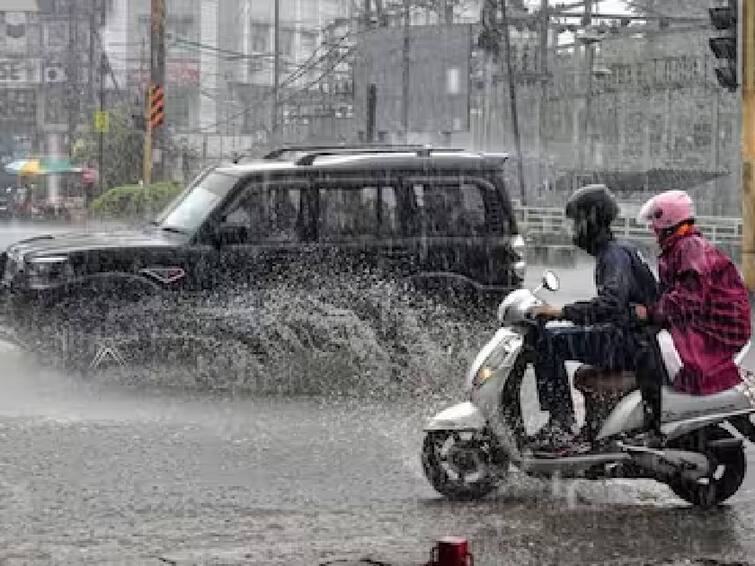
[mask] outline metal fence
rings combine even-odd
[[[525,234],[535,240],[558,242],[562,237],[565,244],[567,240],[569,221],[565,216],[563,208],[549,207],[516,207],[515,213],[520,229]],[[699,228],[715,245],[735,246],[741,244],[742,232],[742,219],[734,217],[705,216],[696,218],[696,223]],[[634,241],[651,241],[655,239],[646,226],[637,222],[634,218],[620,217],[614,224],[614,230],[617,237]]]

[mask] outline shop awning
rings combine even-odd
[[[12,174],[20,176],[36,176],[69,173],[80,173],[82,169],[73,165],[68,158],[62,157],[43,157],[39,158],[31,158],[14,161],[4,166],[5,171]]]

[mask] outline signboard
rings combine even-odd
[[[408,54],[404,49],[404,28],[379,28],[363,35],[357,46],[355,113],[358,120],[367,118],[367,93],[370,83],[377,86],[376,131],[398,132],[403,130],[404,80],[405,62],[408,58],[408,128],[410,132],[443,132],[464,131],[469,129],[469,98],[470,64],[472,44],[471,26],[464,25],[445,26],[410,26]]]
[[[41,61],[38,59],[0,59],[0,84],[36,84],[41,82]]]
[[[101,133],[108,133],[109,129],[109,112],[105,111],[95,111],[94,116],[94,127],[96,132]]]

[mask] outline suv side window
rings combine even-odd
[[[480,185],[470,182],[455,183],[444,181],[440,181],[436,183],[412,183],[412,190],[416,205],[425,220],[425,232],[426,236],[451,237],[460,237],[486,235],[491,232],[486,221],[486,212],[489,206],[486,202],[494,195],[486,195],[486,189]]]
[[[380,199],[380,207],[378,211],[379,217],[379,228],[380,236],[386,238],[398,238],[404,235],[401,224],[401,217],[399,207],[397,191],[393,186],[381,186],[378,188]]]
[[[376,237],[378,232],[378,189],[374,187],[342,187],[324,188],[320,187],[319,192],[319,205],[318,234],[320,241],[324,242],[355,238]]]
[[[247,243],[264,242],[274,242],[281,243],[301,241],[302,224],[301,207],[301,189],[283,186],[254,184],[245,188],[242,195],[226,212],[222,224],[246,228]]]

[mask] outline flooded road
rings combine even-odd
[[[433,541],[444,534],[469,537],[477,566],[509,564],[718,564],[755,562],[755,476],[750,476],[741,491],[722,509],[704,513],[681,503],[665,488],[652,482],[549,482],[516,475],[493,496],[479,503],[449,503],[438,496],[423,478],[419,461],[423,419],[455,400],[441,394],[428,399],[375,400],[338,398],[260,398],[127,387],[76,378],[42,368],[13,347],[0,346],[0,564],[218,564],[311,565],[369,557],[395,566],[426,564]],[[554,299],[556,303],[591,294],[589,266],[572,270],[561,270],[563,289]],[[531,280],[541,269],[533,266]]]
[[[755,516],[755,493],[752,480],[724,509],[705,514],[681,503],[665,488],[650,482],[547,482],[516,476],[494,496],[480,503],[449,503],[435,495],[422,476],[418,456],[423,418],[447,402],[438,398],[430,402],[366,402],[325,399],[245,399],[128,391],[91,384],[35,369],[16,353],[4,352],[0,365],[4,391],[0,406],[0,561],[7,563],[160,563],[160,559],[181,563],[318,564],[337,559],[371,557],[392,564],[422,564],[435,538],[450,534],[470,537],[477,564],[689,564],[686,559],[737,561],[755,555],[751,524]]]

